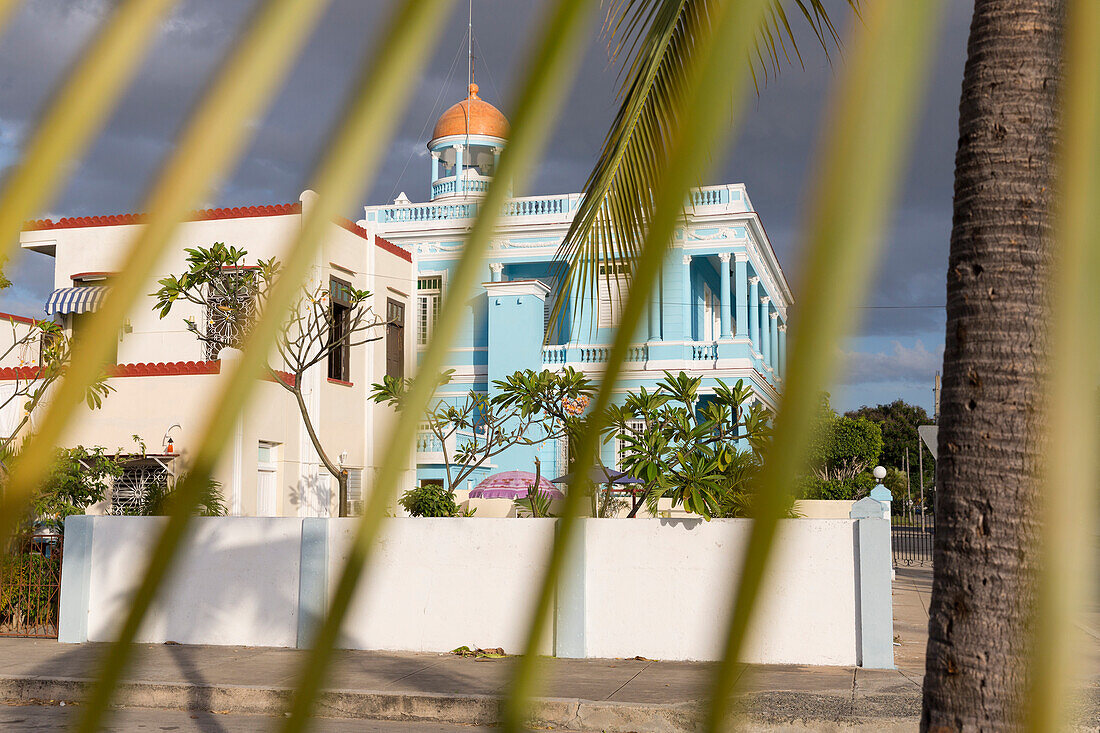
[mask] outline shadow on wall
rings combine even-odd
[[[137,637],[138,641],[294,647],[296,643],[300,562],[301,522],[285,519],[236,517],[200,518],[195,519],[184,547],[179,551],[169,582],[165,585],[146,618]],[[130,599],[147,567],[148,554],[165,522],[162,518],[97,518],[93,534],[92,569],[89,588],[88,641],[108,641],[114,638],[128,611]]]
[[[320,472],[301,476],[296,485],[289,486],[289,500],[290,506],[296,509],[296,515],[300,517],[313,516],[328,516],[333,501],[332,478],[328,473]]]

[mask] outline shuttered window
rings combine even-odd
[[[391,298],[387,300],[386,346],[387,352],[386,375],[399,379],[404,378],[404,346],[405,304]]]
[[[628,293],[629,279],[629,265],[621,260],[609,263],[601,263],[599,267],[599,274],[597,287],[598,299],[598,327],[608,328],[617,326]]]
[[[426,346],[430,340],[433,328],[438,316],[442,291],[442,275],[418,277],[417,296],[417,346]]]

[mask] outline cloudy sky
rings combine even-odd
[[[913,156],[885,244],[886,257],[866,301],[858,334],[837,347],[847,365],[846,377],[832,388],[834,406],[842,410],[901,398],[931,408],[931,386],[942,361],[945,275],[951,216],[952,167],[957,135],[957,110],[971,2],[949,0],[938,40],[935,63],[918,124]],[[57,201],[41,215],[50,217],[119,213],[140,209],[141,194],[171,146],[189,110],[255,4],[245,0],[185,0],[162,29],[129,92]],[[257,120],[254,140],[242,162],[207,205],[229,206],[296,201],[357,70],[381,32],[391,3],[383,0],[335,0],[264,118]],[[797,295],[800,221],[823,113],[845,59],[834,52],[832,66],[802,27],[797,26],[805,68],[794,65],[769,81],[742,111],[742,130],[729,155],[717,162],[706,183],[744,182]],[[0,40],[0,169],[17,160],[22,142],[49,94],[113,4],[105,0],[34,0],[26,3]],[[427,199],[428,175],[424,145],[433,122],[446,107],[464,96],[466,3],[460,1],[424,74],[410,70],[408,83],[414,87],[410,108],[374,185],[361,196],[363,203],[384,203],[403,191],[413,200]],[[595,25],[581,69],[529,194],[573,192],[582,186],[614,113],[617,68],[608,61],[607,46]],[[475,52],[482,97],[507,110],[546,4],[537,0],[474,0]],[[28,252],[9,268],[16,286],[0,294],[0,311],[39,314],[51,283],[52,259]],[[839,28],[846,34],[852,19],[840,0],[830,3]],[[346,212],[351,219],[362,218],[362,209]]]

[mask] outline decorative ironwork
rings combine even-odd
[[[257,315],[257,306],[254,279],[248,271],[243,269],[224,271],[215,283],[211,283],[204,315],[206,360],[216,360],[221,350],[226,347],[240,348],[249,326]]]
[[[150,488],[155,486],[162,489],[166,488],[169,477],[167,469],[158,463],[151,462],[123,467],[121,475],[114,479],[111,491],[108,513],[114,515],[143,515],[146,507],[146,503]]]
[[[5,556],[0,563],[0,636],[12,636],[38,638],[58,638],[59,601],[62,563],[62,535],[54,534],[33,534],[20,551]]]

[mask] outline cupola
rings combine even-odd
[[[447,109],[436,122],[431,140],[427,143],[431,156],[431,198],[482,196],[495,172],[509,132],[509,122],[499,110],[478,96],[479,85],[470,83],[467,98]]]

